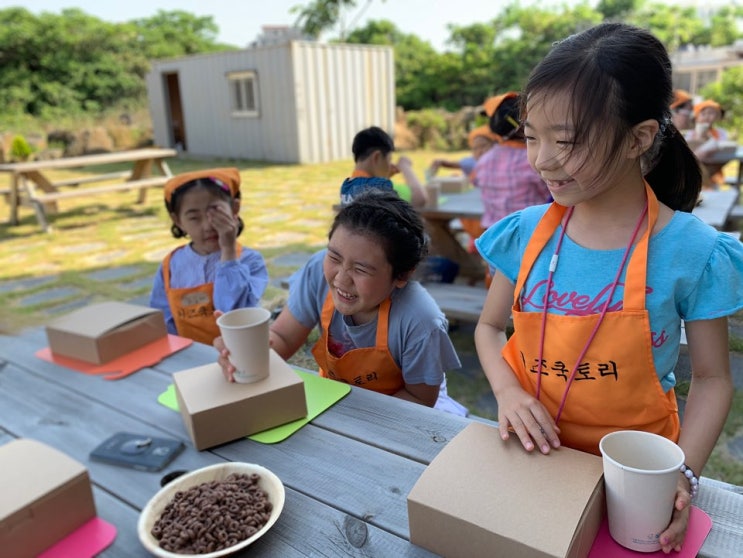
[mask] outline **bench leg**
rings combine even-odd
[[[48,221],[46,213],[44,204],[34,200],[32,203],[35,212],[36,218],[39,224],[43,231],[47,233],[51,231],[51,227]]]

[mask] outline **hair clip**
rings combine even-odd
[[[212,176],[208,177],[208,178],[223,190],[225,191],[231,195],[231,189],[221,180],[215,177]]]

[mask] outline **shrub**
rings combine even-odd
[[[12,161],[27,161],[34,151],[23,135],[17,135],[12,138],[10,153]]]

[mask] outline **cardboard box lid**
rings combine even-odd
[[[193,415],[210,410],[216,407],[232,404],[265,393],[271,392],[297,384],[303,384],[302,378],[271,348],[269,364],[271,372],[268,377],[257,382],[245,384],[226,382],[220,376],[218,367],[214,367],[216,376],[204,373],[204,369],[213,365],[207,365],[173,373],[173,381],[186,407],[188,414]]]
[[[117,328],[124,328],[127,324],[161,311],[148,307],[113,301],[107,301],[86,306],[54,320],[47,325],[48,328],[71,333],[90,338],[97,338]]]
[[[0,446],[0,495],[0,520],[7,518],[26,506],[37,501],[66,483],[83,475],[87,475],[87,470],[85,466],[62,452],[35,440],[27,439],[18,439]]]
[[[566,556],[579,527],[583,521],[587,503],[595,501],[595,492],[602,489],[603,465],[600,457],[567,448],[552,451],[549,455],[525,452],[515,434],[505,443],[496,428],[480,423],[471,423],[451,441],[428,466],[408,496],[409,500],[454,516],[488,531],[515,540],[527,542],[530,546],[549,555]]]

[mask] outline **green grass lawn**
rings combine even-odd
[[[0,331],[11,333],[42,324],[69,301],[129,300],[149,294],[151,279],[164,255],[179,243],[170,235],[170,222],[157,190],[150,190],[145,204],[137,205],[135,192],[112,193],[88,198],[77,198],[60,202],[58,212],[50,217],[53,232],[42,233],[30,208],[20,208],[20,225],[11,227],[7,224],[8,202],[0,197]],[[176,159],[168,162],[174,173],[219,166],[237,166],[241,172],[243,197],[241,215],[246,225],[240,239],[243,244],[260,251],[266,259],[271,278],[275,280],[288,275],[297,268],[292,265],[281,265],[281,256],[298,253],[309,254],[324,246],[333,214],[332,205],[338,201],[340,183],[352,168],[352,160],[316,165],[285,165],[238,161],[193,161]],[[461,324],[452,329],[451,336],[464,364],[463,371],[448,374],[449,392],[475,414],[493,419],[492,394],[479,366],[474,348],[471,325]],[[726,442],[743,429],[743,396],[739,392],[724,432],[705,475],[743,486],[743,465],[730,457]],[[424,169],[436,157],[456,158],[467,154],[418,151],[409,154],[421,179]],[[65,179],[97,172],[110,172],[128,169],[123,165],[108,165],[104,168],[54,172],[51,179]],[[273,309],[285,301],[287,293],[278,284],[268,286],[263,305]],[[309,368],[316,368],[307,345],[291,361]],[[55,290],[60,294],[55,300],[28,304],[37,292]],[[99,280],[95,274],[120,270],[126,280]],[[731,349],[741,350],[741,339],[732,339]],[[0,189],[7,186],[8,175],[0,175]]]

